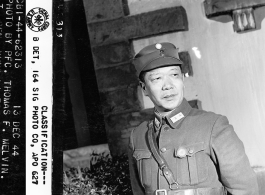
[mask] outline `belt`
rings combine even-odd
[[[173,190],[159,189],[155,191],[155,195],[226,195],[226,191],[225,191],[224,187],[220,187],[222,188],[199,188],[195,189],[177,190]]]

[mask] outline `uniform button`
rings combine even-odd
[[[166,170],[165,175],[168,175],[170,173],[167,171]]]
[[[186,156],[188,151],[187,150],[187,149],[180,147],[177,151],[177,156],[181,158],[185,157]]]
[[[165,148],[161,148],[161,152],[164,152],[162,153],[166,152],[167,149]]]
[[[189,152],[191,154],[195,151],[192,149],[190,149]]]
[[[167,131],[169,130],[169,127],[165,127],[164,130]]]

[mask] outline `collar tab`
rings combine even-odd
[[[184,116],[182,112],[179,113],[170,118],[170,120],[174,123],[183,118]]]
[[[188,101],[184,98],[181,104],[171,112],[171,113],[166,116],[165,117],[165,118],[167,122],[172,128],[176,128],[179,123],[181,120],[182,119],[187,116],[189,112],[190,112],[192,108],[189,104]],[[163,118],[159,112],[155,109],[154,111],[155,117],[155,123],[154,123],[156,128],[154,129],[159,130],[162,124],[162,118]]]

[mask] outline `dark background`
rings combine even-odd
[[[72,105],[72,101],[78,101],[78,96],[70,98],[69,88],[81,87],[82,91],[86,114],[87,116],[87,128],[84,129],[89,132],[90,137],[84,137],[85,141],[89,145],[94,145],[103,143],[107,143],[103,113],[102,115],[98,89],[96,79],[88,32],[87,27],[86,21],[85,12],[82,0],[73,1],[65,2],[65,23],[66,41],[70,40],[72,44],[68,42],[64,43],[66,44],[65,50],[76,51],[69,53],[74,56],[65,56],[66,61],[70,58],[76,59],[71,61],[75,64],[71,67],[75,67],[75,71],[79,72],[80,76],[81,86],[72,85],[66,83],[65,92],[65,109],[66,115],[63,133],[64,133],[63,144],[63,150],[67,150],[75,148],[78,148],[78,143],[76,135],[76,130],[74,125],[74,121]],[[71,73],[66,71],[65,74],[66,80],[68,80]]]

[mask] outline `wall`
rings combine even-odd
[[[139,83],[136,72],[131,60],[135,53],[133,49],[132,40],[138,38],[149,37],[164,33],[184,31],[188,31],[188,23],[186,11],[183,7],[179,6],[172,7],[135,15],[130,15],[126,1],[122,0],[84,0],[84,5],[92,55],[93,55],[93,64],[87,63],[85,60],[84,66],[90,67],[94,65],[94,69],[99,93],[102,111],[104,115],[104,124],[106,129],[109,147],[112,155],[115,155],[126,152],[128,146],[130,131],[142,122],[153,118],[153,109],[142,109],[138,96],[137,89]],[[185,63],[184,71],[188,71],[190,63],[189,53],[185,51],[180,53],[180,57]],[[97,95],[95,90],[89,90],[92,96]],[[191,105],[196,107],[196,101],[191,101]]]
[[[265,21],[262,21],[260,30],[240,34],[233,32],[233,22],[219,22],[212,20],[206,18],[203,8],[203,0],[128,0],[128,3],[131,15],[150,11],[167,7],[179,6],[183,6],[187,13],[189,25],[189,31],[172,33],[154,37],[136,40],[133,41],[135,53],[145,46],[156,42],[169,41],[173,43],[183,51],[188,51],[191,57],[194,76],[185,79],[186,91],[185,96],[188,100],[197,99],[201,102],[201,108],[208,111],[213,111],[219,114],[226,115],[240,138],[244,143],[246,151],[252,166],[265,166],[265,101],[265,57],[264,53],[265,49],[265,44],[260,44],[265,42]],[[142,99],[142,108],[148,108],[152,107],[152,103],[142,95],[139,89],[139,99]],[[257,17],[262,12],[264,12],[264,8],[258,8],[255,12]]]

